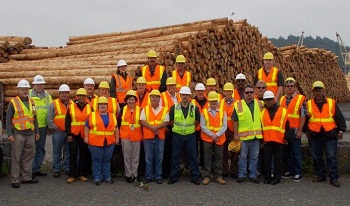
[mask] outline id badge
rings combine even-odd
[[[130,127],[133,132],[134,129],[134,125],[130,125],[132,126]]]

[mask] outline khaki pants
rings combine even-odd
[[[218,145],[214,143],[210,143],[203,141],[204,151],[204,177],[210,177],[212,173],[214,179],[221,177],[222,171],[222,167],[223,149],[223,145]],[[214,162],[213,160],[214,157]]]
[[[137,173],[139,164],[140,148],[140,142],[132,142],[128,139],[121,139],[122,147],[123,154],[124,158],[125,176],[128,177],[137,177]]]
[[[20,171],[22,172],[23,180],[24,181],[28,181],[32,179],[32,163],[34,158],[35,146],[35,140],[34,135],[25,135],[25,136],[18,134],[14,134],[14,142],[11,143],[12,150],[11,151],[11,177],[12,183],[19,183],[19,179]]]

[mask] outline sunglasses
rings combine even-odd
[[[293,85],[286,85],[285,87],[289,88],[293,88],[295,86]]]
[[[255,87],[258,89],[266,89],[266,87]]]
[[[273,101],[275,99],[271,98],[267,98],[269,99],[265,99],[262,101]]]
[[[245,94],[253,94],[255,92],[253,91],[249,91],[245,92]]]
[[[236,82],[241,83],[245,82],[245,80],[236,80]]]

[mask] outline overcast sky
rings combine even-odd
[[[275,38],[281,36],[286,37],[290,34],[299,36],[303,30],[306,35],[326,37],[336,40],[335,32],[340,34],[344,43],[350,46],[350,0],[344,0],[240,0],[165,0],[161,1],[149,0],[60,0],[1,0],[0,7],[0,35],[30,36],[36,46],[65,46],[69,36],[96,34],[132,30],[190,22],[217,18],[228,17],[234,20],[247,19],[250,24],[257,26],[263,35]],[[236,14],[231,16],[232,11]]]

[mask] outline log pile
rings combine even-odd
[[[197,22],[125,32],[120,32],[95,35],[70,37],[66,47],[62,48],[32,49],[25,49],[19,54],[14,54],[9,57],[14,60],[5,64],[0,64],[0,81],[4,83],[6,100],[16,94],[16,84],[20,79],[25,78],[31,82],[34,76],[38,74],[43,75],[47,84],[45,88],[56,98],[59,84],[66,83],[73,89],[81,88],[85,78],[92,77],[97,84],[103,80],[109,81],[116,68],[116,62],[121,59],[127,60],[128,68],[131,73],[147,62],[146,54],[151,48],[159,54],[159,63],[166,66],[169,75],[174,68],[176,55],[183,54],[187,60],[187,69],[191,71],[195,82],[203,82],[210,77],[214,77],[218,82],[217,88],[219,92],[226,82],[233,82],[236,75],[242,71],[248,78],[249,82],[253,83],[254,75],[262,65],[263,54],[268,51],[272,52],[275,56],[275,66],[282,69],[284,76],[294,76],[300,83],[301,91],[310,97],[311,89],[310,84],[315,80],[324,80],[330,95],[340,101],[350,101],[348,89],[342,83],[344,79],[341,74],[333,54],[323,50],[315,49],[277,48],[264,36],[259,32],[257,27],[248,24],[246,20],[235,21],[224,18]],[[336,86],[330,86],[331,80],[327,80],[331,76],[339,77],[339,82],[333,82]]]
[[[29,44],[31,44],[32,43],[32,39],[28,37],[7,36],[6,36],[0,36],[0,63],[5,63],[9,61],[10,59],[10,55],[16,54],[20,54],[22,50],[34,48],[34,46]]]

